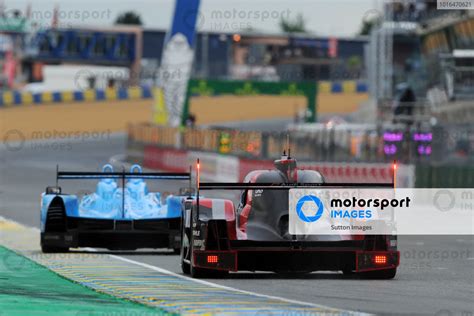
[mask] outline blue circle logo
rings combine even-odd
[[[322,215],[324,210],[324,206],[321,200],[317,197],[313,195],[306,195],[301,198],[298,201],[296,205],[296,210],[297,214],[302,221],[307,222],[314,222],[318,220]],[[303,205],[308,202],[312,202],[316,205],[317,209],[315,215],[311,216],[306,216],[302,210],[303,206]]]

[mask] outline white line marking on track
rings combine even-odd
[[[249,295],[265,298],[271,299],[278,300],[288,303],[302,305],[310,307],[333,309],[337,311],[344,311],[339,309],[322,305],[311,303],[301,301],[297,300],[288,299],[281,297],[257,293],[238,289],[210,282],[203,280],[192,278],[184,275],[178,274],[168,270],[159,267],[129,259],[121,256],[116,255],[108,254],[112,258],[133,264],[147,268],[161,273],[176,277],[197,283],[213,287],[236,292]],[[81,249],[94,252],[100,251],[95,248],[86,247]],[[351,313],[355,313],[355,315],[371,315],[358,312],[347,311]]]
[[[372,315],[365,313],[340,309],[332,307],[290,299],[284,298],[283,297],[261,294],[254,292],[242,290],[210,282],[203,280],[195,279],[184,275],[178,274],[168,270],[158,267],[144,263],[136,261],[123,257],[116,255],[111,254],[107,254],[109,257],[143,267],[165,274],[176,277],[186,280],[205,285],[217,288],[240,293],[248,295],[253,296],[275,300],[277,300],[288,303],[305,306],[317,308],[333,310],[337,313],[338,312],[342,312],[349,313],[349,315]],[[0,220],[9,221],[29,229],[33,229],[39,231],[39,229],[35,227],[31,227],[5,218],[0,215]],[[98,250],[94,248],[86,247],[81,249],[93,252],[97,252]]]
[[[173,276],[190,281],[213,287],[236,292],[249,295],[254,296],[270,299],[283,301],[283,302],[311,307],[331,309],[338,311],[342,311],[343,310],[322,305],[284,298],[282,297],[256,293],[254,292],[237,289],[203,280],[195,279],[184,275],[178,274],[168,270],[144,263],[135,261],[130,259],[115,255],[108,255],[118,260],[119,260],[144,267],[161,273]],[[359,315],[369,315],[367,314],[361,314],[358,312],[353,312]]]

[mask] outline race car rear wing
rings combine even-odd
[[[121,172],[109,172],[105,171],[101,172],[93,172],[71,171],[59,171],[59,167],[57,164],[56,171],[56,187],[58,187],[58,183],[60,179],[77,179],[83,180],[100,179],[121,179],[122,187],[125,188],[125,181],[128,179],[137,179],[160,180],[189,180],[189,187],[191,188],[192,184],[191,179],[191,167],[188,173],[155,172],[141,172],[137,173],[133,172],[126,172],[124,167]],[[122,210],[124,210],[125,196],[123,193],[122,198]]]
[[[284,190],[292,189],[297,188],[318,188],[322,187],[326,188],[331,187],[337,188],[346,187],[375,187],[392,188],[394,183],[325,183],[219,183],[201,182],[198,187],[201,190],[232,190],[255,189],[261,189]]]
[[[93,172],[71,171],[59,171],[59,166],[57,166],[56,171],[56,184],[61,179],[102,179],[106,178],[115,179],[123,179],[121,180],[137,178],[143,179],[166,180],[191,180],[191,170],[187,173],[159,172],[126,172],[124,167],[121,172]]]
[[[158,173],[152,173],[146,172],[142,173],[118,172],[87,172],[65,171],[57,171],[57,179],[101,179],[106,178],[119,179],[126,178],[124,179],[139,178],[145,179],[168,180],[190,180],[191,176],[189,173],[170,173],[166,172]]]
[[[138,179],[161,180],[189,180],[189,187],[191,188],[192,184],[191,179],[191,167],[188,173],[157,172],[142,172],[138,173],[132,172],[125,172],[125,168],[122,169],[122,172],[93,172],[71,171],[59,171],[59,167],[57,164],[56,171],[56,187],[58,187],[58,183],[60,179],[90,180],[95,179],[121,179],[122,185],[124,188],[126,179]]]

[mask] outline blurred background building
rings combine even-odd
[[[300,124],[308,117],[306,113],[295,113],[294,122],[280,135],[271,131],[261,134],[257,144],[250,147],[263,150],[237,154],[263,158],[275,155],[282,145],[287,133],[291,134],[303,159],[319,161],[386,162],[395,159],[409,163],[456,164],[471,164],[474,159],[474,10],[437,10],[436,1],[418,0],[400,1],[376,1],[374,8],[363,17],[360,28],[351,37],[319,36],[307,31],[302,20],[293,21],[281,19],[278,32],[267,33],[250,28],[236,31],[199,31],[196,39],[192,76],[193,80],[205,80],[304,83],[318,84],[318,111],[334,106],[331,99],[325,104],[321,100],[325,93],[340,94],[347,91],[368,93],[366,97],[357,99],[352,95],[343,101],[344,105],[329,115],[318,115],[318,121],[311,124]],[[122,16],[110,27],[76,26],[61,26],[56,8],[48,25],[38,26],[28,6],[24,11],[0,8],[0,88],[4,91],[28,91],[33,93],[52,90],[75,90],[136,87],[153,87],[160,84],[160,69],[166,34],[166,29],[154,29],[141,25],[140,17],[132,14]],[[195,121],[199,123],[200,113],[192,113]],[[199,149],[198,145],[187,143],[190,149]]]

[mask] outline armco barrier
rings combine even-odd
[[[193,152],[188,152],[188,160],[189,164],[194,164],[199,157],[201,169],[201,174],[204,178],[211,179],[214,181],[225,182],[235,182],[239,181],[239,158],[234,156],[225,156],[213,153]]]
[[[374,130],[375,127],[357,126],[353,129],[343,126],[328,128],[326,124],[320,124],[304,125],[308,128],[292,126],[288,131],[275,132],[243,131],[220,128],[185,128],[179,129],[174,127],[158,126],[147,123],[129,124],[128,133],[131,141],[163,147],[176,147],[190,151],[201,151],[225,154],[247,158],[269,160],[280,155],[287,146],[288,136],[290,137],[292,150],[297,153],[298,159],[302,161],[350,163],[389,163],[396,159],[401,163],[407,163],[413,161],[419,162],[424,161],[429,162],[432,156],[419,154],[415,146],[431,148],[431,141],[419,141],[412,143],[404,143],[386,140],[392,133],[384,133],[380,130]],[[385,150],[394,145],[395,149],[392,154]],[[410,145],[410,150],[403,151],[404,145]]]
[[[366,182],[379,183],[390,183],[392,180],[392,165],[380,163],[312,163],[304,162],[299,162],[299,168],[319,171],[325,178],[327,182],[338,183],[350,182],[353,183],[362,183]],[[273,161],[267,160],[240,159],[239,164],[239,177],[241,181],[250,171],[258,169],[269,169],[273,168]],[[406,165],[399,165],[397,171],[397,187],[414,187],[414,166]]]
[[[213,153],[189,151],[151,146],[145,146],[144,151],[143,163],[145,167],[176,172],[184,172],[188,170],[190,165],[195,165],[196,159],[200,158],[201,171],[201,175],[205,178],[215,181],[226,181],[233,182],[242,181],[247,174],[251,171],[259,169],[273,169],[273,161],[269,160],[260,160],[245,158],[241,158]],[[391,164],[374,163],[319,163],[299,162],[299,168],[306,169],[316,170],[322,173],[328,182],[338,183],[345,182],[363,183],[367,182],[382,183],[390,183],[392,180],[392,168]],[[408,165],[399,165],[397,173],[397,187],[414,187],[414,166]]]
[[[189,167],[188,160],[188,152],[183,150],[167,148],[163,148],[152,146],[145,146],[144,148],[143,165],[148,168],[164,170],[172,172],[184,172],[188,171]]]
[[[239,158],[230,156],[222,156],[214,153],[196,152],[190,152],[182,150],[170,148],[161,148],[153,146],[144,146],[143,159],[143,166],[147,168],[164,170],[174,172],[187,172],[190,166],[194,166],[198,158],[200,159],[201,173],[202,178],[211,179],[217,181],[224,181],[237,182],[239,178]],[[134,153],[128,157],[129,160],[135,162],[140,161],[140,157],[136,155],[136,151],[130,152],[131,147],[129,145],[129,153]]]
[[[127,160],[132,163],[137,164],[144,165],[144,160],[143,162],[144,157],[145,145],[144,145],[140,143],[128,142],[127,147]]]

